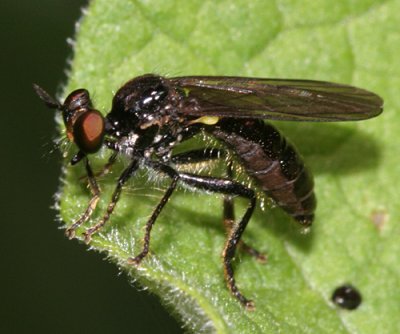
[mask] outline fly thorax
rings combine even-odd
[[[123,154],[129,156],[134,156],[135,154],[137,140],[139,139],[139,135],[135,133],[132,133],[120,139],[118,143],[118,150]]]

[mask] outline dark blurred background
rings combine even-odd
[[[65,39],[74,35],[74,23],[81,15],[81,7],[87,5],[87,0],[2,0],[0,5],[1,63],[1,145],[5,149],[1,161],[1,244],[1,310],[0,333],[180,333],[179,325],[163,309],[157,299],[145,292],[140,292],[130,286],[126,277],[118,274],[117,267],[103,260],[104,256],[87,250],[85,246],[66,239],[55,220],[56,212],[49,208],[54,204],[53,196],[58,186],[61,159],[59,151],[49,155],[56,132],[53,113],[45,108],[33,92],[32,83],[37,82],[53,94],[65,79],[66,59],[73,54]]]

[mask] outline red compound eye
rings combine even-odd
[[[76,121],[73,126],[73,134],[74,140],[77,146],[85,153],[94,153],[98,151],[102,145],[105,132],[104,129],[104,118],[101,113],[96,110],[89,110],[82,114]]]

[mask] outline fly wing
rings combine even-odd
[[[382,112],[383,100],[377,95],[369,91],[351,86],[321,81],[282,79],[269,79],[234,77],[193,76],[189,77],[179,77],[168,79],[173,85],[180,87],[189,99],[192,98],[197,102],[183,109],[184,114],[198,116],[211,116],[241,118],[254,118],[278,120],[317,121],[349,121],[366,119],[377,116]]]

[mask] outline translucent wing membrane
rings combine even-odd
[[[383,100],[377,95],[369,91],[351,86],[320,81],[304,80],[251,78],[233,77],[193,76],[189,77],[179,77],[168,79],[172,84],[182,88],[189,98],[194,98],[197,102],[197,107],[188,107],[181,111],[188,115],[205,116],[203,115],[238,118],[256,118],[278,120],[309,121],[350,121],[367,119],[377,116],[382,112]]]

